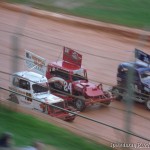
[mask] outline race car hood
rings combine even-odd
[[[89,97],[97,97],[101,95],[103,95],[103,93],[102,89],[95,85],[95,84],[88,82],[79,82],[75,84],[75,89],[78,90],[82,90],[80,89],[84,90],[85,94]]]
[[[35,93],[34,98],[39,100],[40,101],[45,103],[52,104],[64,101],[63,99],[56,96],[52,94],[48,93],[49,94],[38,94],[36,95]]]

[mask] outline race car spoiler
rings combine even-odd
[[[63,61],[76,65],[80,67],[81,67],[82,61],[82,55],[78,53],[72,49],[67,47],[64,47],[63,52]]]
[[[135,49],[135,58],[149,65],[150,65],[150,55],[138,49]]]

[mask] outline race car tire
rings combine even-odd
[[[116,88],[115,87],[112,91],[112,95],[114,96],[116,100],[121,100],[122,99],[122,95],[121,97],[119,90]]]
[[[145,104],[147,109],[150,110],[150,100],[147,100]]]
[[[82,111],[86,108],[84,100],[78,99],[77,98],[74,102],[74,104],[75,108],[79,111]]]
[[[17,104],[19,104],[18,98],[13,94],[10,94],[10,99],[9,100]]]

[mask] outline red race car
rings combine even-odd
[[[81,66],[82,62],[82,55],[71,49],[66,47],[64,47],[63,52],[63,60],[50,63],[47,67],[46,76],[48,80],[50,86],[52,90],[56,95],[61,97],[71,104],[77,108],[77,110],[82,111],[88,106],[97,103],[103,103],[109,105],[113,98],[111,94],[107,91],[103,91],[102,84],[96,85],[90,82],[89,81],[87,77],[87,73],[86,69]]]

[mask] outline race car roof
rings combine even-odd
[[[138,72],[142,72],[147,70],[150,71],[150,67],[147,67],[149,66],[145,63],[141,62],[137,61],[139,62],[124,62],[119,65],[120,66],[122,66],[126,68],[129,68],[137,70]]]
[[[33,82],[42,83],[43,82],[47,82],[47,78],[46,77],[34,72],[26,71],[21,71],[23,72],[18,72],[13,74],[16,75],[20,77],[24,78]]]
[[[59,61],[57,62],[53,62],[49,64],[55,66],[56,66],[63,69],[67,71],[71,71],[78,70],[81,68],[83,69],[83,68],[74,64],[67,62],[63,61]]]

